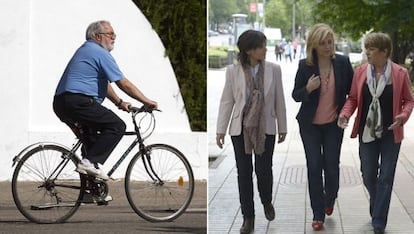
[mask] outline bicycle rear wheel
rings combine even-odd
[[[125,180],[125,186],[127,198],[131,206],[138,215],[151,222],[171,221],[179,217],[186,210],[190,203],[194,192],[194,182],[193,173],[190,164],[182,153],[169,145],[159,144],[150,145],[145,148],[146,153],[140,152],[134,156],[127,169]]]
[[[21,213],[28,219],[33,222],[40,223],[60,223],[65,221],[72,216],[79,207],[83,193],[82,187],[84,183],[81,179],[80,174],[74,171],[78,162],[78,158],[73,155],[66,149],[58,145],[50,144],[40,144],[28,152],[20,159],[14,171],[12,181],[12,191],[14,202]]]

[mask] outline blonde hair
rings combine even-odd
[[[316,54],[316,49],[323,40],[330,36],[334,41],[335,42],[335,35],[331,27],[328,25],[324,23],[320,23],[315,25],[310,29],[307,39],[306,48],[307,59],[306,57],[306,64],[311,66],[315,65],[313,63],[314,57]],[[332,56],[333,59],[335,55],[335,43],[332,44],[334,44],[333,52],[331,56]]]
[[[391,39],[388,34],[387,34],[380,32],[374,32],[367,34],[364,39],[364,44],[365,48],[367,48],[372,47],[377,48],[381,51],[383,51],[387,50],[387,57],[390,58],[393,49],[392,47],[392,43]]]

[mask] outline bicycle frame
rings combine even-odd
[[[13,167],[17,164],[16,168],[13,174],[12,185],[13,198],[17,207],[22,214],[31,221],[39,223],[57,223],[64,222],[73,215],[81,204],[94,203],[105,206],[112,199],[108,195],[108,185],[106,181],[90,175],[76,174],[76,168],[81,159],[77,153],[81,148],[83,130],[89,130],[77,124],[73,130],[78,138],[71,148],[52,142],[41,142],[30,145],[13,158]],[[130,107],[134,131],[124,131],[123,136],[134,135],[134,139],[108,173],[110,177],[136,146],[139,151],[133,155],[126,170],[125,179],[125,189],[128,201],[135,212],[144,219],[152,222],[171,221],[183,214],[190,203],[194,190],[194,179],[190,164],[183,154],[175,148],[166,144],[153,144],[145,145],[144,141],[152,134],[155,128],[155,119],[152,109]],[[136,121],[138,113],[144,112]],[[33,198],[26,195],[34,192]],[[58,208],[54,211],[47,211],[53,208]],[[149,196],[142,199],[143,194]]]
[[[109,178],[125,159],[134,148],[139,144],[139,152],[137,153],[142,153],[143,157],[142,157],[145,169],[148,174],[152,180],[162,183],[161,179],[159,177],[155,172],[149,162],[150,161],[149,156],[145,151],[144,139],[142,137],[137,124],[136,119],[137,114],[142,112],[147,111],[144,107],[138,108],[132,107],[132,120],[134,127],[134,131],[127,131],[123,134],[124,136],[131,135],[137,136],[127,149],[113,166],[108,173]],[[24,154],[33,149],[39,147],[43,147],[43,145],[52,144],[56,144],[61,146],[69,151],[69,155],[76,155],[76,151],[81,147],[82,143],[80,139],[78,139],[72,148],[67,148],[66,146],[58,144],[54,142],[41,142],[33,144],[28,146],[24,149],[17,155],[13,158],[13,162],[12,167],[17,163]],[[56,177],[62,171],[65,165],[61,167],[62,164],[66,164],[70,161],[66,160],[63,160],[51,175],[49,179],[56,173]]]
[[[161,180],[152,167],[149,154],[147,154],[144,142],[144,140],[141,135],[140,130],[135,119],[138,114],[145,111],[144,107],[140,108],[141,109],[134,108],[132,112],[132,120],[134,127],[134,131],[127,131],[122,135],[126,136],[135,135],[136,137],[118,160],[107,174],[108,174],[109,178],[116,170],[129,154],[136,146],[138,143],[139,147],[139,153],[143,154],[142,158],[144,165],[144,167],[147,173],[154,182],[158,182],[159,184],[163,184],[162,180]],[[74,154],[82,144],[79,139],[73,148],[69,151]]]

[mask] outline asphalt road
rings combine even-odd
[[[196,184],[194,195],[191,204],[185,213],[173,222],[153,223],[147,221],[138,216],[129,205],[123,187],[123,182],[112,182],[109,186],[109,192],[114,199],[108,206],[99,206],[92,204],[81,206],[77,212],[65,223],[59,224],[37,224],[29,222],[24,216],[19,213],[14,203],[11,192],[11,182],[0,182],[0,233],[43,233],[41,234],[54,233],[62,234],[71,233],[97,233],[101,234],[106,233],[148,233],[152,234],[159,233],[207,233],[207,210],[206,205],[207,187],[207,183],[198,181]]]

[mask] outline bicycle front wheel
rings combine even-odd
[[[78,208],[83,194],[82,186],[84,182],[80,179],[80,174],[74,171],[79,160],[66,149],[58,145],[50,144],[40,144],[28,152],[20,159],[14,171],[12,181],[12,192],[14,201],[19,211],[28,219],[33,222],[40,223],[60,223],[65,221],[73,215]]]
[[[140,152],[135,155],[128,166],[125,179],[125,186],[127,198],[131,206],[138,215],[147,220],[153,222],[171,221],[179,217],[186,210],[190,203],[194,192],[194,182],[193,173],[190,164],[182,153],[176,149],[168,145],[160,144],[146,146],[145,152]]]

